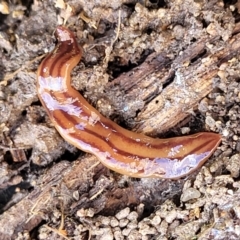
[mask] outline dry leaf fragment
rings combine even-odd
[[[9,8],[7,2],[3,1],[4,2],[0,3],[0,12],[3,14],[9,14]]]

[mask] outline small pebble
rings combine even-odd
[[[114,231],[114,236],[115,240],[124,240],[124,236],[122,234],[120,230],[116,231]]]
[[[130,222],[129,221],[128,219],[121,219],[119,222],[119,227],[124,228],[122,227],[128,226],[126,225]]]
[[[129,215],[130,211],[130,208],[126,207],[128,208],[126,208],[122,210],[116,214],[116,218],[119,220],[125,218]]]
[[[170,211],[168,215],[167,215],[165,219],[167,223],[171,223],[176,219],[177,215],[177,211],[175,209],[171,211]]]
[[[127,219],[131,220],[129,221],[134,221],[138,219],[138,213],[134,211],[132,211],[127,217]]]
[[[195,199],[200,197],[201,195],[201,193],[197,190],[194,188],[190,188],[186,189],[182,194],[181,199],[182,202],[186,202],[192,199]]]
[[[205,121],[207,125],[211,128],[213,128],[215,125],[215,121],[211,116],[207,116]]]
[[[113,217],[110,221],[110,225],[111,227],[115,227],[119,226],[119,221],[115,218]]]
[[[124,228],[122,232],[123,236],[128,236],[132,229],[126,228]]]
[[[156,226],[160,224],[161,223],[161,219],[160,216],[156,216],[158,215],[154,216],[152,220],[151,219],[151,224],[154,226]]]
[[[223,129],[222,133],[224,137],[227,137],[229,135],[229,131],[225,128],[226,129]]]
[[[188,127],[182,127],[181,129],[181,133],[184,134],[188,134],[190,132],[190,128]]]

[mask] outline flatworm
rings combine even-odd
[[[55,127],[64,139],[78,148],[82,150],[93,154],[107,167],[119,173],[133,177],[157,177],[162,178],[177,179],[191,173],[204,164],[218,146],[221,140],[221,135],[209,132],[203,132],[192,135],[165,139],[161,139],[153,138],[124,129],[112,121],[103,116],[83,98],[80,93],[73,88],[70,83],[71,79],[70,75],[71,71],[78,63],[82,56],[82,49],[78,44],[74,35],[70,30],[62,26],[58,26],[55,32],[58,42],[54,50],[43,60],[38,69],[37,79],[38,85],[37,89],[39,98],[41,101]]]

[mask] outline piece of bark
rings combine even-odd
[[[17,234],[26,231],[30,231],[43,221],[49,219],[52,215],[54,211],[59,209],[62,204],[64,212],[75,214],[80,208],[93,208],[95,213],[106,213],[109,215],[114,214],[125,206],[137,206],[140,202],[149,207],[158,205],[169,198],[179,194],[183,181],[178,182],[174,181],[170,183],[164,180],[160,186],[158,181],[152,181],[150,185],[148,182],[142,183],[136,182],[131,186],[124,188],[120,188],[114,180],[102,179],[102,171],[109,171],[103,165],[99,164],[96,158],[90,155],[87,155],[71,164],[69,162],[63,161],[55,165],[43,174],[39,178],[34,186],[34,190],[27,196],[15,205],[2,214],[0,221],[0,234],[2,240],[9,239],[15,239]],[[74,198],[74,193],[78,191],[79,199]],[[101,191],[101,194],[95,194]]]
[[[228,61],[238,55],[240,50],[240,34],[236,34],[224,44],[219,41],[219,37],[214,36],[210,38],[204,38],[195,43],[187,49],[178,57],[171,62],[167,57],[164,57],[164,53],[159,54],[155,53],[149,56],[143,64],[127,73],[120,76],[112,81],[107,88],[115,87],[126,96],[121,103],[124,106],[130,105],[129,99],[133,99],[133,101],[143,101],[145,105],[135,119],[135,124],[133,127],[133,131],[141,132],[148,135],[155,135],[163,133],[175,126],[182,121],[196,109],[200,100],[209,94],[214,88],[213,80],[218,74],[219,68],[223,63],[228,64]],[[234,33],[240,32],[238,24],[234,30]],[[214,45],[214,49],[218,49],[212,53],[211,45]],[[165,86],[162,90],[159,86],[161,85]],[[155,89],[157,84],[158,90]],[[136,88],[138,93],[136,96]]]
[[[30,231],[41,221],[46,218],[48,214],[43,214],[47,211],[49,213],[51,212],[51,208],[54,204],[54,187],[62,178],[63,172],[67,174],[67,169],[69,169],[69,163],[63,161],[57,165],[53,167],[38,179],[38,181],[34,187],[34,190],[30,193],[23,199],[9,209],[1,215],[0,222],[0,231],[1,239],[5,240],[12,239],[16,239],[18,233],[20,233],[26,230]]]

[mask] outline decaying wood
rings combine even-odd
[[[213,79],[218,76],[218,72],[221,64],[229,64],[228,61],[238,55],[240,50],[240,34],[237,34],[240,28],[238,24],[234,30],[235,35],[224,44],[219,43],[219,37],[215,36],[207,38],[201,39],[188,48],[178,57],[172,61],[162,53],[154,53],[149,56],[143,64],[127,73],[122,75],[115,79],[109,84],[109,88],[115,87],[120,89],[124,96],[123,101],[124,106],[130,103],[124,103],[124,99],[134,99],[134,101],[140,100],[144,102],[145,106],[135,119],[136,123],[133,129],[135,131],[144,133],[150,135],[154,135],[166,132],[190,115],[197,107],[199,102],[214,89]],[[213,45],[220,50],[211,53],[211,45]],[[160,88],[161,84],[167,87]],[[138,93],[136,96],[136,88]]]
[[[39,224],[43,220],[48,220],[50,215],[57,209],[61,209],[61,205],[63,205],[63,210],[74,215],[79,209],[94,208],[95,213],[106,213],[109,215],[114,214],[113,209],[120,209],[126,206],[139,204],[141,196],[141,202],[149,206],[157,205],[169,198],[179,194],[179,183],[177,188],[175,182],[170,183],[164,180],[161,186],[153,188],[146,183],[140,186],[137,182],[127,188],[121,189],[113,180],[109,180],[100,173],[108,170],[100,164],[94,156],[87,155],[77,161],[76,160],[72,166],[69,162],[63,161],[55,165],[43,174],[36,182],[34,186],[34,190],[27,196],[14,206],[4,212],[0,219],[0,227],[1,239],[12,239],[16,238],[19,232],[30,231]],[[163,192],[172,188],[172,190],[167,194]],[[75,191],[77,191],[78,195],[74,195]],[[11,221],[11,226],[8,225]]]

